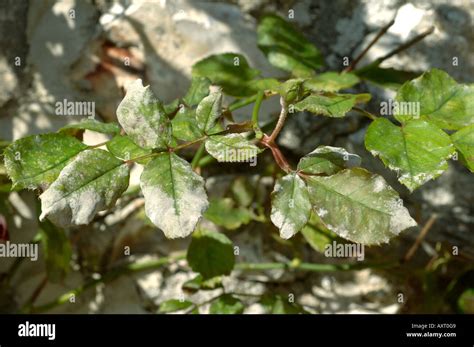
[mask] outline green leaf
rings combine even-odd
[[[298,111],[308,111],[313,113],[337,118],[342,117],[354,107],[357,103],[370,101],[370,94],[330,94],[328,95],[311,95],[299,102],[295,104],[295,109]]]
[[[205,147],[208,153],[218,160],[220,162],[250,162],[251,164],[256,163],[256,157],[261,151],[257,146],[253,144],[242,134],[230,134],[226,135],[215,135],[208,138],[205,143]]]
[[[185,282],[182,287],[183,290],[191,292],[195,292],[199,290],[214,290],[218,288],[223,288],[222,280],[221,276],[214,277],[209,279],[205,279],[199,274],[194,278]]]
[[[229,294],[224,294],[212,302],[210,309],[210,314],[242,314],[244,310],[244,305],[240,300]]]
[[[119,122],[127,134],[138,146],[151,149],[156,148],[164,149],[170,144],[171,138],[171,124],[166,114],[161,102],[153,93],[150,86],[143,87],[142,81],[139,79],[129,85],[126,95],[120,104],[117,109],[117,117]]]
[[[208,77],[213,83],[222,87],[225,94],[238,97],[250,96],[256,93],[255,86],[251,87],[248,83],[260,74],[259,71],[250,67],[246,59],[243,55],[235,53],[223,53],[225,54],[212,55],[196,63],[192,69],[192,76]]]
[[[235,257],[231,240],[221,233],[204,230],[194,232],[192,240],[187,253],[187,260],[192,270],[201,274],[205,280],[207,279],[222,275],[229,275],[233,269],[235,262]]]
[[[386,242],[407,228],[415,226],[416,222],[412,219],[395,190],[388,186],[382,177],[371,173],[361,168],[354,168],[341,171],[332,176],[324,177],[313,176],[307,179],[310,199],[314,210],[324,223],[327,228],[343,238],[351,241],[369,245]]]
[[[355,75],[351,73],[326,72],[318,75],[304,82],[304,87],[314,92],[326,91],[327,92],[336,92],[342,89],[346,89],[351,87],[359,83],[359,78]]]
[[[191,301],[183,300],[172,299],[166,301],[162,303],[161,304],[159,308],[158,313],[170,313],[178,311],[184,310],[194,305]]]
[[[395,125],[388,120],[383,118],[379,118],[370,125],[366,133],[365,144],[366,148],[375,156],[379,156],[387,167],[400,173],[399,181],[406,186],[412,191],[428,181],[441,175],[448,168],[447,159],[451,157],[454,152],[454,147],[449,136],[436,126],[422,120],[415,120],[407,122],[404,126],[400,127]]]
[[[313,151],[300,159],[297,169],[307,174],[311,174],[315,175],[320,174],[324,174],[331,175],[340,171],[346,168],[360,166],[361,159],[358,155],[347,152],[344,148],[327,146],[320,146]]]
[[[173,136],[177,139],[185,141],[192,141],[197,139],[203,136],[202,132],[198,125],[195,114],[195,111],[185,107],[183,107],[175,116],[172,121]]]
[[[128,160],[144,156],[151,153],[151,150],[144,149],[136,145],[128,136],[123,136],[119,135],[111,139],[106,145],[108,151],[118,158],[124,160]],[[145,158],[136,162],[143,164],[147,164],[151,159],[149,158]]]
[[[307,76],[312,74],[314,70],[320,68],[323,64],[323,59],[321,54],[317,48],[289,23],[279,16],[270,14],[263,17],[257,28],[257,40],[259,48],[262,50],[271,64],[283,70],[291,72],[296,76]]]
[[[145,210],[152,223],[162,230],[167,238],[172,238],[185,237],[192,233],[201,216],[208,206],[208,202],[206,193],[204,189],[204,180],[193,171],[189,163],[174,153],[162,153],[147,164],[141,176],[140,184],[145,200]]]
[[[326,245],[331,243],[332,239],[326,234],[316,227],[312,225],[308,224],[301,231],[304,238],[313,249],[320,253],[324,253]]]
[[[474,314],[474,289],[472,288],[471,288],[466,290],[462,293],[458,299],[457,303],[458,307],[462,313],[469,314]]]
[[[381,87],[396,90],[400,88],[402,84],[409,80],[414,79],[422,73],[399,70],[392,68],[383,68],[379,67],[378,63],[374,61],[374,63],[363,67],[354,71],[353,73],[362,79],[375,84]]]
[[[40,195],[42,212],[40,216],[40,220],[48,218],[56,224],[62,227],[69,227],[75,225],[89,224],[97,212],[112,207],[116,201],[127,188],[129,180],[129,168],[125,163],[117,159],[109,152],[98,149],[82,151],[61,171],[58,178],[44,193]]]
[[[222,93],[218,92],[214,92],[209,95],[202,100],[199,104],[196,110],[196,116],[197,124],[199,128],[202,132],[207,133],[215,126],[218,120],[222,113]]]
[[[108,134],[112,135],[116,135],[120,133],[121,127],[116,123],[105,123],[92,119],[85,119],[78,123],[68,125],[60,129],[59,132],[72,136],[76,135],[78,131],[84,130],[88,130],[96,132]]]
[[[326,227],[319,216],[316,213],[312,212],[308,224],[300,231],[304,238],[313,249],[320,253],[324,253],[326,245],[330,243],[335,240],[339,241],[337,235],[335,234]]]
[[[241,225],[248,224],[252,219],[252,215],[249,210],[243,207],[235,207],[232,199],[228,198],[223,198],[219,199],[215,199],[210,201],[209,207],[204,215],[205,218],[212,222],[229,230],[238,229]]]
[[[232,193],[236,201],[239,205],[247,207],[251,205],[254,200],[255,192],[255,188],[251,184],[246,177],[240,176],[234,180],[231,189]]]
[[[311,210],[311,205],[308,194],[307,188],[305,183],[296,173],[292,173],[280,178],[276,183],[272,195],[271,222],[280,229],[280,236],[285,239],[290,238],[305,226],[310,216]]]
[[[70,159],[88,147],[76,139],[62,134],[45,134],[43,135],[33,135],[16,141],[7,147],[4,152],[6,170],[13,183],[13,188],[24,188],[33,189],[41,185],[45,186],[53,182]]]
[[[209,87],[211,86],[211,82],[208,78],[204,77],[196,76],[192,77],[191,85],[188,91],[184,97],[183,100],[187,106],[193,106],[198,105],[201,100],[209,94]]]
[[[63,280],[65,276],[70,270],[70,263],[72,255],[72,250],[71,245],[64,231],[58,228],[48,221],[44,221],[40,223],[41,242],[43,246],[48,280],[52,282],[57,282]]]
[[[412,81],[405,83],[398,91],[396,98],[397,103],[417,103],[413,105],[419,105],[419,114],[411,113],[399,106],[395,113],[395,118],[401,122],[404,123],[412,119],[416,119],[420,118],[431,122],[443,129],[457,130],[463,127],[474,123],[474,86],[459,84],[444,71],[436,69],[432,69]]]
[[[461,156],[461,159],[465,166],[472,172],[474,172],[474,125],[470,125],[458,131],[450,136],[456,148],[459,152]]]

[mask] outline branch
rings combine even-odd
[[[344,71],[345,72],[349,72],[353,70],[360,61],[375,43],[382,37],[395,22],[393,18],[387,25],[383,27],[367,46],[352,62]]]

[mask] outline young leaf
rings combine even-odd
[[[274,90],[278,93],[284,98],[287,103],[294,103],[300,101],[303,97],[305,93],[304,83],[304,79],[291,79],[277,86]]]
[[[226,135],[215,135],[208,138],[205,143],[206,151],[220,162],[243,162],[252,160],[252,158],[256,157],[261,150],[253,144],[242,134],[230,134]]]
[[[142,81],[139,79],[129,85],[127,92],[124,98],[117,108],[117,117],[119,122],[127,134],[138,146],[151,149],[154,148],[165,148],[169,145],[171,138],[171,124],[166,114],[162,104],[156,97],[149,86],[143,87]]]
[[[401,122],[404,123],[412,119],[416,119],[420,118],[431,122],[443,129],[457,130],[463,127],[474,123],[474,86],[459,84],[444,71],[436,69],[432,69],[414,80],[405,83],[398,91],[396,98],[396,102],[409,103],[417,103],[414,105],[419,105],[419,114],[410,114],[400,106],[395,118]]]
[[[257,40],[259,48],[262,50],[271,64],[283,70],[291,72],[296,76],[307,76],[312,74],[314,70],[320,68],[323,64],[323,59],[318,49],[290,24],[279,16],[270,14],[263,17],[257,28]]]
[[[222,87],[225,94],[238,97],[250,96],[256,93],[255,86],[251,87],[248,83],[260,74],[259,71],[250,67],[246,59],[243,55],[235,53],[223,53],[225,54],[212,55],[196,63],[192,69],[192,76],[208,77],[213,83]]]
[[[237,229],[244,224],[248,224],[252,219],[252,215],[249,210],[243,207],[235,207],[232,199],[228,198],[224,198],[220,199],[215,199],[211,201],[207,210],[204,215],[206,219],[212,222],[229,230]]]
[[[64,231],[56,227],[50,222],[46,220],[40,223],[41,242],[43,246],[47,273],[49,282],[55,282],[61,281],[70,269],[70,264],[72,253],[71,245]]]
[[[341,237],[354,242],[370,245],[386,242],[407,228],[417,225],[403,204],[396,191],[386,184],[385,180],[380,176],[371,173],[361,168],[353,168],[341,171],[333,176],[325,177],[315,176],[307,179],[310,199],[314,210],[329,229]]]
[[[178,311],[184,310],[194,305],[193,303],[187,300],[183,300],[183,301],[175,299],[171,299],[166,301],[162,303],[161,304],[159,308],[158,313],[170,313]]]
[[[211,82],[208,78],[204,77],[197,76],[193,76],[191,81],[191,85],[187,93],[183,99],[186,105],[191,107],[199,104],[200,101],[209,94],[209,87],[211,86]]]
[[[215,125],[222,112],[222,93],[218,92],[214,92],[208,96],[203,99],[199,104],[196,110],[196,116],[197,124],[200,130],[205,133],[208,133]]]
[[[53,182],[70,159],[88,147],[76,139],[62,134],[45,134],[43,135],[33,135],[16,141],[7,147],[4,152],[5,166],[7,172],[13,183],[13,188],[24,188],[33,189],[41,185],[47,185]]]
[[[68,125],[60,129],[59,132],[72,136],[75,136],[78,132],[82,130],[86,130],[113,135],[116,135],[120,133],[120,126],[116,123],[105,123],[92,119],[85,119],[78,123]]]
[[[142,148],[138,146],[127,136],[117,135],[111,140],[106,143],[107,150],[118,158],[124,160],[128,160],[144,156],[151,153],[151,150]],[[148,158],[144,158],[146,159],[139,160],[138,163],[143,164],[147,163],[152,159]]]
[[[320,146],[313,151],[300,159],[297,169],[307,174],[324,174],[331,175],[340,171],[346,168],[360,166],[361,159],[358,155],[349,153],[343,148],[327,146]]]
[[[244,305],[240,300],[229,294],[224,294],[214,301],[213,302],[210,307],[210,314],[242,314],[244,310]]]
[[[468,169],[472,172],[474,172],[474,125],[471,125],[461,129],[452,135],[451,134],[451,138],[456,148],[459,152],[461,156],[462,161]]]
[[[314,113],[336,118],[343,117],[358,103],[362,102],[366,102],[370,100],[370,94],[330,94],[328,95],[311,95],[299,102],[295,104],[295,109],[298,111],[308,111]]]
[[[290,238],[305,226],[310,216],[311,210],[311,205],[308,194],[307,188],[305,182],[295,173],[291,173],[283,177],[276,182],[272,195],[271,222],[280,229],[280,236],[285,239]]]
[[[398,127],[385,118],[379,118],[370,125],[367,131],[365,139],[365,146],[372,154],[380,157],[386,166],[400,173],[399,181],[406,186],[412,191],[422,185],[426,182],[439,176],[447,169],[447,160],[454,152],[454,147],[449,136],[436,126],[423,120],[414,120],[407,122],[403,127]]]
[[[39,220],[43,220],[47,217],[57,225],[63,227],[86,224],[90,223],[96,213],[114,205],[116,201],[127,188],[129,180],[129,169],[127,165],[114,157],[111,153],[103,150],[95,149],[82,151],[60,173],[58,178],[44,193],[40,195],[42,212]]]
[[[193,171],[189,163],[174,153],[162,153],[148,163],[143,172],[140,179],[140,184],[145,200],[145,210],[152,223],[162,230],[167,238],[172,238],[185,237],[192,233],[197,223],[208,206],[207,194],[204,189],[204,180]]]
[[[346,89],[351,87],[358,83],[359,83],[359,78],[355,75],[351,73],[326,72],[318,75],[304,82],[304,87],[314,92],[318,92],[322,91],[329,92],[336,92],[342,89]]]
[[[207,279],[222,275],[229,275],[234,268],[235,258],[231,240],[221,233],[204,230],[199,230],[194,233],[187,254],[187,260],[192,270],[201,274],[205,280]]]

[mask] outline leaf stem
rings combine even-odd
[[[253,127],[256,131],[260,129],[258,120],[259,116],[259,111],[263,100],[265,95],[264,91],[259,91],[259,92],[257,95],[252,114],[252,121]]]
[[[365,110],[358,107],[353,107],[352,109],[357,112],[363,115],[372,120],[376,120],[378,117],[375,115]]]
[[[276,139],[283,127],[287,117],[288,113],[288,106],[284,98],[280,97],[281,112],[280,113],[277,124],[268,139],[268,143],[274,143]]]
[[[196,169],[199,165],[200,160],[205,152],[205,146],[204,142],[202,143],[201,143],[193,158],[191,163],[192,169]]]

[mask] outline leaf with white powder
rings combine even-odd
[[[333,176],[323,177],[315,176],[307,179],[309,196],[314,210],[329,229],[341,237],[351,241],[369,245],[374,244],[386,243],[393,237],[398,235],[402,231],[417,224],[412,218],[395,190],[388,186],[384,179],[361,168],[354,168],[341,171]]]
[[[365,144],[366,148],[374,155],[380,156],[385,165],[392,169],[400,173],[399,181],[412,191],[428,181],[441,175],[448,167],[447,161],[454,153],[455,149],[449,136],[435,125],[422,120],[411,120],[401,127],[396,126],[388,120],[383,118],[379,118],[370,125],[366,133]]]
[[[298,164],[298,170],[308,174],[325,174],[330,175],[346,168],[360,166],[361,159],[358,155],[347,152],[344,148],[327,146],[319,146],[315,150],[301,158]]]
[[[33,189],[41,185],[45,186],[53,182],[71,158],[88,147],[76,139],[62,134],[45,134],[26,137],[16,141],[5,149],[4,153],[6,170],[13,183],[13,187]]]
[[[202,100],[197,107],[196,112],[196,118],[198,127],[205,133],[208,133],[215,125],[222,112],[222,92],[214,92],[209,95]]]
[[[230,134],[226,135],[215,135],[208,138],[205,143],[206,151],[220,162],[243,162],[250,161],[262,151],[259,148],[248,140],[246,138],[243,134]]]
[[[91,222],[97,212],[112,207],[128,186],[129,178],[129,169],[127,165],[106,151],[97,149],[83,151],[61,171],[56,181],[40,196],[42,213],[39,220],[47,218],[62,227],[87,224]]]
[[[120,124],[131,139],[138,145],[145,148],[165,148],[170,144],[171,138],[171,123],[166,114],[162,103],[153,93],[149,86],[143,87],[141,79],[139,79],[129,85],[127,91],[126,95],[117,108],[117,117]]]
[[[272,202],[271,219],[274,225],[280,229],[280,236],[285,239],[290,238],[304,227],[308,221],[311,211],[311,206],[306,185],[304,181],[296,174],[292,173],[283,177],[276,182],[272,196]]]
[[[202,215],[208,207],[208,202],[207,195],[204,189],[204,182],[203,178],[195,173],[192,169],[189,163],[173,153],[162,153],[150,162],[145,168],[141,176],[140,182],[141,188],[145,198],[145,210],[147,215],[154,224],[163,231],[167,238],[172,238],[185,237],[192,233]]]

